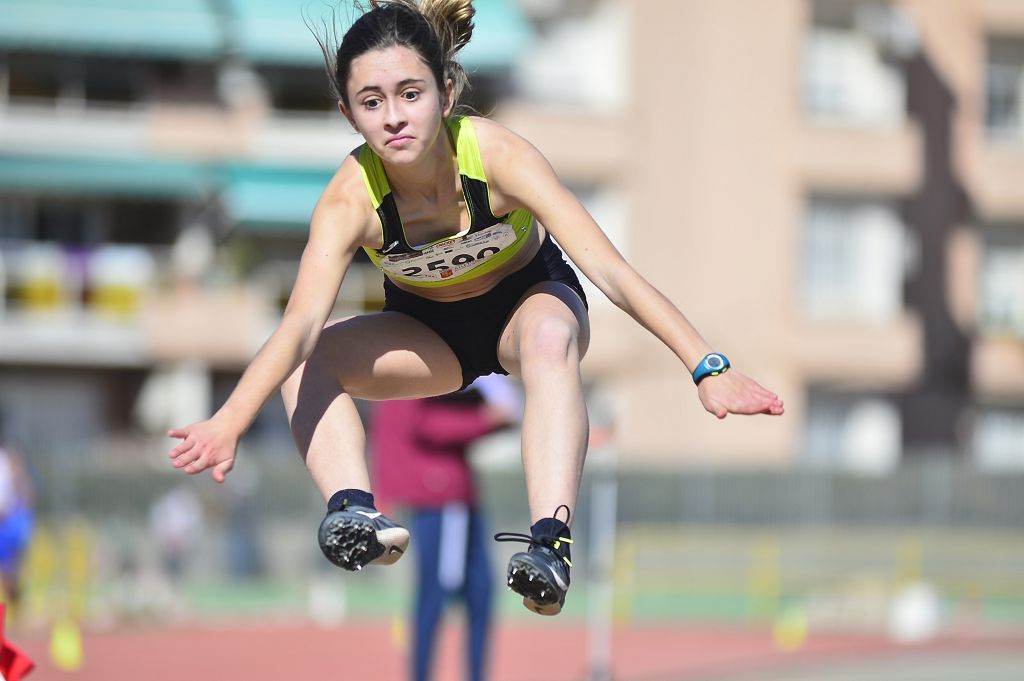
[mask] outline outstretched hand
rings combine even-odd
[[[213,418],[181,428],[169,430],[168,436],[182,440],[170,451],[169,456],[175,468],[182,469],[191,476],[209,468],[213,468],[211,475],[216,482],[223,483],[227,474],[233,467],[238,439],[236,434],[218,424]]]
[[[754,380],[734,370],[731,370],[723,374],[706,378],[698,385],[698,397],[707,411],[723,420],[729,413],[745,415],[761,414],[780,415],[784,413],[784,405],[778,395],[764,388]]]

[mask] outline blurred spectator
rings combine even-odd
[[[415,681],[428,680],[441,616],[447,601],[454,597],[464,602],[467,610],[468,678],[474,681],[484,679],[492,606],[491,564],[488,549],[490,538],[483,513],[478,506],[474,480],[466,452],[476,440],[518,419],[517,402],[504,377],[495,375],[479,380],[464,391],[455,394],[419,400],[381,402],[374,412],[370,430],[373,453],[374,489],[379,508],[390,514],[389,506],[397,504],[408,509],[417,571],[412,629],[414,633],[411,678]]]
[[[200,503],[195,493],[190,487],[182,485],[174,488],[155,500],[150,509],[150,529],[158,549],[163,573],[174,583],[179,582],[186,572],[188,558],[192,553],[202,529],[202,511]]]
[[[34,525],[34,489],[20,456],[12,445],[6,443],[0,431],[0,579],[2,583],[4,601],[16,606],[20,593],[19,574],[22,560],[30,541]]]
[[[243,470],[237,471],[232,485],[228,489],[225,520],[229,571],[233,578],[257,579],[263,576],[265,571],[265,563],[258,536],[259,518],[258,497],[259,479],[255,467],[249,467]]]

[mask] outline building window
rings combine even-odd
[[[983,408],[976,416],[973,433],[973,452],[975,461],[981,469],[1002,471],[1009,470],[1024,470],[1024,409],[1011,409]]]
[[[1024,224],[995,226],[985,231],[984,261],[980,272],[981,306],[981,328],[988,333],[1010,334],[1019,337],[1024,337]]]
[[[8,97],[12,100],[21,100],[34,102],[58,99],[61,95],[65,71],[59,58],[53,55],[20,53],[7,54],[7,76]]]
[[[519,57],[513,80],[518,90],[528,99],[570,108],[582,107],[590,111],[619,112],[627,106],[629,90],[629,44],[630,11],[628,2],[569,3],[579,5],[580,12],[556,18],[542,14],[559,12],[554,7],[557,3],[546,0],[545,9],[535,8],[544,29],[537,43]]]
[[[801,92],[804,111],[813,120],[820,122],[875,126],[890,126],[902,122],[905,117],[906,85],[902,71],[896,63],[883,57],[882,36],[889,28],[883,24],[893,21],[889,3],[870,0],[818,0],[813,2],[812,24],[806,36],[801,56]]]
[[[898,318],[903,308],[903,291],[907,232],[893,204],[888,201],[831,197],[814,197],[808,203],[804,224],[800,307],[808,318],[823,320],[851,320],[871,322],[887,322]]]
[[[217,102],[213,65],[206,63],[188,63],[166,60],[121,59],[108,57],[54,54],[42,52],[12,52],[2,56],[6,73],[6,91],[0,93],[13,103],[40,106],[61,105],[134,108],[156,101],[210,105]],[[0,78],[0,87],[4,87],[4,79]]]
[[[289,113],[313,113],[321,115],[337,115],[336,102],[332,99],[327,76],[323,68],[309,68],[278,66],[267,66],[260,69],[260,75],[275,111]]]
[[[986,85],[986,125],[990,138],[997,139],[1024,141],[1024,39],[1011,39],[991,38],[987,44]]]
[[[803,461],[807,466],[872,474],[889,472],[898,464],[900,456],[902,423],[898,409],[890,399],[878,396],[862,395],[843,395],[821,390],[812,390],[809,395]]]
[[[168,245],[175,240],[183,206],[165,201],[103,198],[93,199],[65,197],[0,194],[0,243],[19,241],[44,241],[70,247],[94,247],[108,242],[156,245]]]

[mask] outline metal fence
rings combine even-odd
[[[596,464],[585,476],[573,529],[576,539],[574,595],[566,614],[580,616],[610,593],[610,611],[620,622],[658,618],[763,622],[796,607],[803,617],[828,626],[876,629],[890,622],[894,606],[908,588],[926,585],[945,626],[1024,628],[1024,495],[1020,495],[1024,474],[989,475],[948,460],[923,460],[878,478],[799,469],[754,471],[612,469]],[[39,615],[74,602],[84,618],[165,616],[168,605],[184,599],[195,616],[231,616],[257,608],[294,616],[337,618],[364,607],[378,613],[401,610],[412,579],[409,566],[370,572],[358,581],[342,581],[320,556],[314,539],[323,506],[301,463],[291,456],[251,455],[227,485],[114,459],[98,466],[72,466],[63,457],[37,467],[41,481],[40,533],[27,566],[30,600]],[[200,515],[193,542],[172,575],[153,531],[153,507],[172,490],[184,488],[195,494]],[[481,471],[481,495],[495,529],[523,530],[530,523],[522,473],[515,469]],[[506,545],[495,545],[495,570],[504,565]]]

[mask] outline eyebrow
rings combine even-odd
[[[396,85],[399,89],[412,84],[426,83],[426,80],[417,78],[409,78],[401,81]],[[383,88],[381,86],[372,84],[363,87],[355,93],[357,97],[367,91],[375,91],[382,92]]]

